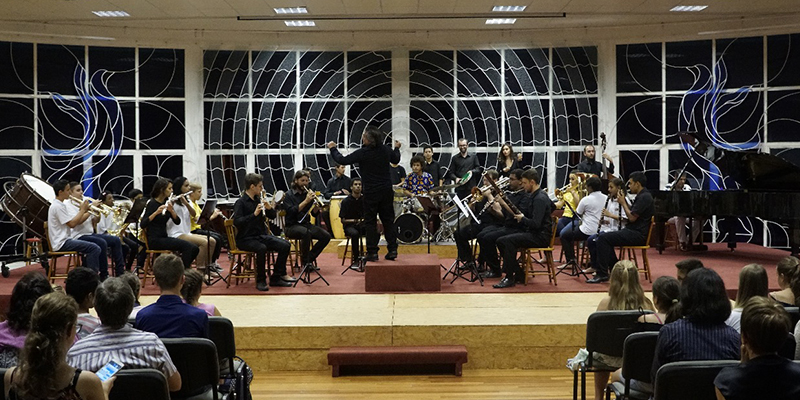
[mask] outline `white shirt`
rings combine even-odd
[[[70,239],[71,233],[71,228],[66,224],[73,218],[70,214],[65,203],[57,199],[55,199],[51,204],[48,210],[48,233],[53,250],[58,251],[64,244],[67,239]]]
[[[173,222],[171,218],[167,221],[166,227],[168,237],[177,238],[182,235],[191,233],[191,217],[188,209],[186,206],[174,204],[173,207],[177,216],[180,218],[181,222],[178,226]]]
[[[609,201],[606,209],[611,213],[615,215],[621,216],[621,218],[627,218],[625,211],[621,207],[618,201],[614,200]],[[619,228],[621,221],[611,218],[607,217],[603,220],[609,222],[601,226],[600,232],[607,232],[619,230]]]
[[[684,184],[682,190],[683,191],[691,191],[692,189],[690,185],[686,184]],[[671,186],[673,185],[671,184],[667,184],[669,185],[665,185],[664,190],[668,190],[666,191],[672,190]]]
[[[576,209],[576,211],[583,219],[580,229],[585,235],[591,235],[595,233],[599,224],[604,204],[607,197],[601,191],[596,191],[581,199]]]
[[[72,227],[71,239],[76,239],[82,236],[94,234],[94,227],[92,222],[93,216],[90,215],[82,224],[76,225],[73,229]],[[80,208],[73,203],[69,199],[64,202],[70,215],[70,219],[74,218],[79,212]]]
[[[96,228],[98,234],[104,234],[113,229],[119,229],[119,227],[113,220],[112,214],[109,213],[108,215],[101,215],[100,220],[97,225]]]

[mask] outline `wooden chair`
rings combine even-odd
[[[141,239],[145,246],[145,262],[143,267],[141,270],[142,277],[139,279],[142,279],[142,286],[145,286],[148,278],[152,278],[152,283],[155,284],[155,277],[153,271],[153,266],[155,258],[162,254],[169,254],[173,252],[170,250],[154,250],[150,249],[149,244],[147,237],[147,229],[142,227],[142,232]]]
[[[232,219],[224,220],[225,229],[228,240],[228,254],[234,257],[227,280],[227,284],[226,288],[229,288],[232,278],[236,280],[236,285],[238,285],[240,280],[256,279],[256,273],[253,265],[255,253],[238,249],[236,242],[236,228]]]
[[[548,275],[549,281],[550,282],[557,286],[556,272],[553,257],[553,253],[555,241],[557,224],[557,218],[552,216],[552,229],[551,236],[548,247],[542,248],[531,248],[523,249],[525,262],[524,271],[525,277],[524,282],[527,286],[528,276],[533,277],[536,275]],[[533,252],[544,253],[545,261],[545,269],[538,271],[534,269]]]
[[[55,279],[65,279],[71,269],[80,266],[80,254],[76,251],[54,251],[50,240],[47,222],[44,222],[44,227],[45,237],[49,251],[47,253],[48,261],[47,276],[51,283],[55,283]],[[63,256],[67,257],[66,267],[63,273],[58,273],[58,259]]]
[[[631,259],[636,265],[639,272],[643,272],[646,279],[650,282],[652,282],[651,272],[649,262],[647,255],[647,251],[650,247],[650,242],[653,230],[654,222],[654,217],[651,217],[648,233],[645,244],[640,246],[620,246],[619,255],[620,260],[624,259],[624,255],[627,255],[627,259]],[[643,263],[643,268],[639,267],[636,254],[636,250],[641,250]]]

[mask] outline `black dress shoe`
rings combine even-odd
[[[275,287],[292,287],[293,283],[292,282],[288,282],[281,279],[277,279],[279,280],[270,280],[270,281],[269,285]]]
[[[269,288],[266,282],[257,282],[256,285],[257,290],[262,291],[268,291],[269,289]]]
[[[494,288],[506,288],[515,286],[515,281],[513,277],[506,276],[506,277],[501,280],[498,284],[493,285]]]
[[[385,259],[388,260],[392,260],[392,261],[396,259],[398,255],[397,251],[390,251],[385,255]]]
[[[298,279],[293,277],[283,278],[285,277],[280,277],[280,280],[286,282],[293,283],[297,281]]]
[[[491,269],[487,271],[481,274],[481,275],[484,279],[497,278],[502,276],[502,273],[499,271],[491,270]]]
[[[590,279],[589,278],[586,282],[591,284],[600,283],[606,282],[609,281],[609,277],[607,276],[603,276],[599,275],[594,278]]]
[[[524,284],[525,282],[525,275],[522,273],[518,274],[520,275],[515,275],[515,279],[516,283],[519,283]]]
[[[349,269],[355,271],[359,272],[363,272],[363,270],[361,268],[360,262],[356,261],[349,266]]]
[[[377,254],[367,254],[364,258],[365,261],[369,262],[373,262],[378,261],[379,258]]]

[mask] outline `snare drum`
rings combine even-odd
[[[422,237],[424,227],[424,223],[421,217],[412,213],[404,213],[396,218],[394,222],[397,232],[397,240],[406,244],[417,243]]]
[[[19,179],[15,182],[13,187],[9,189],[11,182],[6,182],[5,187],[6,193],[0,200],[3,210],[20,226],[27,225],[27,229],[40,238],[44,238],[46,233],[44,229],[44,224],[47,220],[50,203],[55,200],[55,193],[51,185],[35,176],[25,173],[23,173]]]

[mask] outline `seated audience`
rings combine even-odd
[[[153,266],[156,283],[160,287],[161,294],[156,302],[140,310],[136,317],[135,327],[144,331],[155,333],[161,338],[208,337],[208,316],[206,312],[183,302],[180,296],[184,280],[184,269],[180,258],[172,254],[166,254],[158,257]]]
[[[639,274],[635,264],[629,260],[617,261],[611,272],[608,295],[600,301],[596,311],[627,310],[648,310],[655,311],[653,304],[645,295],[639,281]],[[604,391],[607,386],[610,372],[595,372],[595,399],[600,400],[604,398]],[[612,357],[601,354],[594,353],[602,364],[619,368],[622,364],[622,357]]]
[[[78,305],[78,313],[76,328],[76,337],[79,340],[91,333],[100,323],[99,319],[89,313],[89,311],[94,305],[94,301],[95,291],[99,284],[98,274],[89,268],[79,267],[70,271],[65,281],[65,292],[75,300]]]
[[[678,314],[677,305],[679,301],[680,293],[680,282],[675,278],[667,276],[661,276],[653,283],[652,290],[653,303],[657,311],[652,314],[646,314],[639,318],[639,322],[648,323],[664,324],[672,322],[678,319]]]
[[[95,307],[102,324],[95,331],[73,345],[66,356],[68,364],[85,370],[96,371],[112,360],[122,363],[128,368],[150,368],[159,370],[165,375],[170,391],[178,391],[182,383],[180,375],[163,343],[155,334],[134,329],[126,322],[133,307],[134,297],[129,285],[119,278],[110,278],[97,288]]]
[[[698,259],[694,258],[689,258],[680,261],[675,264],[677,271],[676,277],[678,281],[682,283],[686,276],[693,270],[700,268],[704,268],[703,262]]]
[[[788,256],[783,258],[778,262],[777,267],[778,282],[780,289],[782,290],[770,293],[770,297],[785,307],[795,305],[795,296],[791,286],[792,281],[797,278],[800,278],[800,260],[797,258],[792,256]]]
[[[735,304],[730,316],[725,323],[740,332],[740,322],[743,306],[750,298],[759,296],[764,297],[768,297],[768,279],[766,270],[760,264],[749,264],[740,271],[738,289]]]
[[[143,308],[139,300],[141,284],[138,277],[132,273],[126,273],[121,276],[122,280],[129,285],[134,295],[134,299],[133,308],[128,318],[135,318],[139,310]]]
[[[791,327],[789,316],[783,307],[764,297],[756,296],[744,303],[741,320],[741,365],[724,368],[717,376],[714,382],[718,400],[757,399],[784,400],[800,398],[800,365],[777,354],[784,342]]]
[[[218,309],[212,304],[199,303],[199,298],[202,292],[202,288],[204,284],[203,275],[195,270],[184,270],[184,283],[181,289],[181,295],[184,301],[188,304],[204,311],[210,316],[219,316],[221,315]]]
[[[74,399],[93,400],[107,400],[115,378],[102,382],[92,371],[97,370],[84,371],[72,367],[66,363],[66,352],[74,342],[77,316],[77,305],[71,297],[61,293],[49,293],[38,299],[34,305],[31,317],[30,329],[20,356],[19,366],[8,370],[4,375],[5,398],[10,400],[25,399],[53,399],[70,400]]]
[[[19,350],[23,348],[30,325],[31,313],[37,298],[54,291],[44,275],[34,270],[25,274],[15,285],[12,291],[7,319],[0,323],[0,368],[7,368],[17,365]]]

